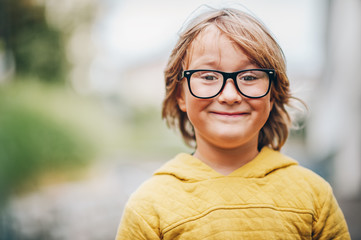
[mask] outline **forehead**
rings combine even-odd
[[[239,46],[224,33],[219,30],[215,25],[211,24],[204,28],[196,37],[192,42],[189,48],[191,49],[191,48],[204,51],[206,48],[210,48],[207,50],[214,49],[218,49],[219,45],[226,44],[231,45],[235,48],[239,48]]]
[[[187,50],[185,61],[185,68],[192,67],[202,67],[200,66],[218,67],[221,65],[226,65],[231,68],[238,63],[250,63],[248,58],[239,44],[238,44],[221,31],[214,25],[209,25],[202,30],[192,42]]]

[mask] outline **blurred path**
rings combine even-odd
[[[97,240],[114,239],[121,215],[123,207],[131,193],[158,168],[161,166],[162,162],[146,162],[139,159],[127,159],[125,160],[114,160],[99,162],[91,168],[91,177],[78,182],[69,182],[49,187],[43,188],[36,192],[20,198],[13,199],[10,206],[12,224],[15,231],[16,239],[34,239],[38,240],[45,239],[49,240],[53,239],[66,240],[70,240],[74,239],[81,240]]]

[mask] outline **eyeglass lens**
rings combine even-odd
[[[220,93],[224,84],[225,84],[224,77],[222,73],[208,70],[205,71],[197,71],[192,74],[190,78],[190,89],[192,93],[198,97],[204,98],[213,97]],[[266,94],[269,89],[269,76],[266,71],[254,70],[248,71],[243,71],[239,73],[236,77],[236,83],[239,90],[244,95],[251,97],[260,97]]]

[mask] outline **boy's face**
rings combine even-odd
[[[247,98],[241,95],[237,90],[232,80],[228,79],[226,85],[221,93],[216,97],[209,99],[200,99],[192,96],[188,89],[187,81],[183,81],[182,87],[177,98],[178,104],[181,110],[187,113],[189,120],[193,124],[198,148],[205,145],[226,149],[234,149],[240,147],[249,147],[257,149],[259,132],[266,122],[268,118],[273,105],[269,94],[262,98],[256,99]],[[193,42],[186,60],[187,64],[184,70],[206,69],[210,69],[228,72],[233,72],[245,69],[260,68],[256,65],[251,63],[242,50],[225,35],[220,32],[216,27],[211,25],[204,30]]]

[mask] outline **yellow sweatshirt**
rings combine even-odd
[[[185,239],[215,239],[219,240],[246,239],[350,239],[345,219],[327,182],[311,171],[299,166],[297,162],[277,152],[265,147],[256,158],[227,176],[221,175],[193,156],[186,154],[180,154],[163,166],[131,196],[125,208],[116,239],[121,240],[134,240],[141,239],[154,240],[164,239],[168,240]]]

